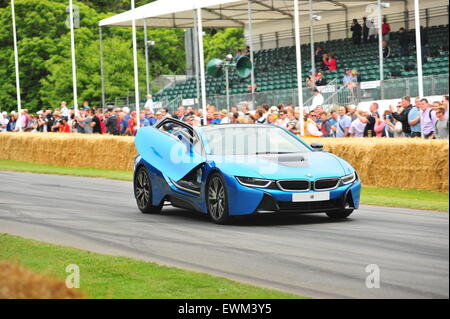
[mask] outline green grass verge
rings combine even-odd
[[[0,160],[0,170],[7,171],[25,172],[45,174],[50,174],[70,176],[76,176],[93,177],[120,180],[131,181],[133,177],[133,171],[117,170],[111,170],[91,168],[86,168],[64,167],[42,164],[18,161],[4,160]]]
[[[0,233],[0,260],[4,260],[18,263],[35,272],[65,280],[69,274],[64,271],[69,264],[77,264],[80,269],[80,290],[87,298],[125,298],[137,299],[141,298],[156,299],[195,299],[204,298],[211,299],[230,298],[261,299],[291,299],[306,298],[297,295],[269,289],[261,288],[206,274],[174,268],[136,260],[130,258],[109,256],[76,249],[49,244]]]
[[[361,194],[361,201],[363,204],[383,206],[398,207],[417,209],[432,210],[445,212],[449,212],[449,194],[422,190],[389,188],[381,188],[377,187],[363,186]]]
[[[361,196],[361,203],[371,205],[433,210],[447,212],[449,211],[449,194],[429,191],[391,188],[386,188],[363,186]],[[14,161],[0,160],[0,170],[49,174],[95,177],[129,181],[132,180],[132,171],[109,170],[86,168],[82,168],[60,167],[33,163]]]

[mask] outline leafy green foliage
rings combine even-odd
[[[214,58],[218,58],[222,59],[228,54],[235,54],[238,49],[243,49],[245,45],[244,42],[244,38],[243,29],[239,28],[229,28],[212,33],[214,34],[207,33],[204,39],[205,50],[205,56],[206,62]]]
[[[15,4],[19,59],[23,107],[33,112],[42,109],[57,107],[62,100],[71,101],[73,97],[70,31],[66,24],[68,20],[68,0],[16,0]],[[99,105],[101,100],[99,33],[98,21],[130,8],[130,0],[82,0],[73,2],[80,8],[80,27],[75,30],[78,96],[79,103],[85,99],[90,100],[92,105]],[[103,31],[103,49],[104,55],[106,100],[113,103],[116,98],[134,94],[134,78],[131,33],[131,28],[121,27],[105,27]],[[152,78],[165,74],[184,74],[186,65],[184,42],[184,31],[180,29],[166,29],[150,28],[149,39],[155,41],[156,45],[149,48],[150,72]],[[15,71],[13,49],[12,19],[10,1],[0,0],[0,110],[11,110],[16,109]],[[242,29],[226,29],[224,30],[210,30],[205,37],[205,57],[221,57],[243,47]],[[140,91],[145,92],[144,34],[142,29],[137,31]],[[152,1],[146,0],[136,0],[136,7]]]

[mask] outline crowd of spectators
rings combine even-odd
[[[441,101],[435,101],[431,103],[426,99],[417,98],[412,102],[410,97],[404,96],[397,106],[390,105],[389,109],[381,114],[377,103],[372,103],[367,111],[351,106],[343,106],[331,109],[328,113],[321,105],[315,106],[302,115],[298,107],[281,104],[277,106],[262,105],[251,111],[246,103],[240,107],[232,106],[229,112],[225,109],[219,109],[212,105],[207,105],[207,125],[228,124],[257,124],[277,125],[297,135],[301,133],[301,124],[300,117],[303,116],[304,133],[305,137],[415,137],[429,139],[446,139],[449,135],[448,106],[448,96],[444,96]],[[126,136],[134,136],[137,131],[137,115],[141,127],[153,126],[166,117],[172,117],[185,122],[193,126],[203,125],[203,118],[201,110],[191,107],[179,106],[174,114],[170,114],[167,109],[162,108],[157,110],[147,104],[145,108],[138,113],[125,108],[109,108],[104,111],[99,108],[90,107],[87,100],[76,115],[74,108],[68,108],[66,102],[62,102],[60,107],[54,110],[39,111],[36,115],[31,115],[25,108],[20,115],[14,112],[8,114],[4,112],[0,114],[0,131],[18,131],[20,122],[24,132],[47,132],[97,134],[106,134]]]
[[[324,73],[329,71],[336,72],[339,64],[333,52],[326,53],[325,49],[319,46],[315,50],[315,60],[320,62],[318,67],[311,70],[312,75],[308,75],[305,81],[306,87],[313,90],[317,87],[326,86],[327,82],[324,77]],[[381,29],[382,43],[381,41],[383,59],[388,59],[395,55],[406,56],[410,56],[410,47],[415,43],[407,31],[403,27],[399,28],[397,40],[399,45],[399,52],[394,54],[390,46],[390,39],[391,27],[386,18],[383,18]],[[353,19],[351,28],[353,44],[357,46],[362,44],[378,42],[378,30],[375,22],[364,17],[362,25],[358,23],[358,19]],[[347,87],[354,98],[357,97],[357,92],[364,75],[361,75],[358,70],[348,68],[342,76],[340,83]],[[425,63],[428,55],[428,38],[427,34],[421,26],[422,57],[422,63]],[[407,63],[403,70],[408,71],[411,66]],[[392,74],[398,74],[402,70],[394,70]],[[338,73],[335,77],[339,78]]]
[[[329,71],[336,72],[338,62],[332,52],[326,53],[322,47],[316,47],[316,61],[321,61],[321,67],[306,78],[306,86],[312,90],[313,97],[310,111],[303,114],[305,135],[318,137],[403,137],[448,138],[448,96],[444,96],[442,101],[436,101],[431,104],[425,99],[416,98],[414,104],[409,97],[403,97],[398,106],[392,106],[381,115],[377,103],[372,104],[369,111],[358,110],[353,106],[342,106],[327,112],[323,109],[324,98],[317,87],[328,85],[323,73]],[[152,126],[165,117],[173,117],[194,125],[201,125],[203,120],[201,110],[182,106],[173,114],[169,114],[167,109],[162,108],[154,112],[152,105],[147,103],[144,109],[139,114],[126,108],[109,108],[104,110],[90,106],[87,100],[76,113],[74,108],[68,108],[66,102],[61,102],[60,108],[43,110],[31,115],[27,109],[22,109],[21,114],[0,112],[0,132],[22,130],[26,132],[49,132],[95,134],[106,134],[132,136],[136,134],[138,122],[143,126]],[[276,106],[262,105],[251,112],[245,103],[240,109],[234,105],[229,112],[211,105],[207,106],[207,124],[248,123],[273,124],[287,129],[295,134],[300,134],[300,111],[292,105],[280,105]],[[365,19],[361,26],[355,18],[351,27],[353,43],[357,45],[377,41],[378,33],[374,23]],[[357,93],[362,78],[358,70],[346,68],[341,81],[354,98]],[[382,31],[383,58],[388,59],[391,55],[389,44],[391,27],[383,18]],[[404,28],[400,28],[398,38],[401,56],[409,55],[410,38]],[[237,58],[251,55],[248,45],[245,50],[238,50]],[[428,41],[426,34],[422,31],[422,44],[425,51]]]

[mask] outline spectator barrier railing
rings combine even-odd
[[[358,87],[354,88],[354,94],[351,94],[350,90],[337,83],[337,78],[332,83],[324,87],[319,87],[322,91],[324,98],[324,106],[348,105],[352,104],[356,105],[361,102],[381,100],[381,92],[380,81],[361,82]],[[384,91],[384,99],[393,99],[400,98],[407,95],[413,97],[418,96],[417,77],[410,78],[402,78],[386,80],[382,83]],[[255,97],[256,105],[269,104],[269,105],[288,104],[298,105],[297,89],[288,89],[286,90],[279,90],[259,92],[255,92]],[[449,91],[448,85],[449,79],[449,74],[424,76],[424,96],[443,95],[447,95]],[[251,100],[251,93],[230,95],[230,104],[239,106],[245,103],[249,104]],[[226,97],[219,95],[207,97],[207,103],[215,105],[219,108],[223,108],[226,104]],[[309,107],[311,104],[312,89],[303,88],[303,92],[305,101],[304,106]]]
[[[298,92],[297,88],[292,88],[293,89],[276,90],[257,92],[254,93],[255,101],[255,105],[258,106],[263,104],[267,104],[271,106],[275,105],[284,104],[288,105],[289,104],[298,105]],[[242,94],[236,94],[230,95],[230,105],[240,106],[243,104],[248,104],[252,110],[253,109],[251,105],[252,98],[251,93],[246,93]],[[207,96],[207,103],[216,106],[221,109],[227,105],[226,96],[221,95]],[[326,98],[334,93],[337,87],[338,79],[336,78],[325,86],[318,87],[325,99]],[[313,98],[313,90],[310,88],[303,88],[303,94],[304,106],[311,106]]]
[[[324,106],[327,108],[339,105],[348,105],[352,104],[357,105],[361,102],[381,100],[381,89],[379,81],[362,82],[354,90],[354,95],[335,79],[326,86],[319,87],[324,97]],[[414,97],[418,95],[417,77],[403,78],[385,80],[382,84],[384,92],[384,99],[396,99],[405,96],[409,96]],[[295,87],[291,89],[255,92],[255,105],[269,104],[270,105],[289,104],[298,105],[298,91]],[[423,76],[424,90],[424,96],[445,95],[449,94],[449,74],[441,74],[439,75]],[[166,107],[170,113],[173,113],[179,105],[189,106],[181,96],[177,96],[174,100],[169,100],[166,98],[156,103],[155,108]],[[230,95],[230,105],[240,106],[247,103],[251,107],[252,98],[250,93],[243,94],[234,94]],[[226,96],[222,95],[207,96],[207,103],[215,106],[219,109],[225,109],[227,104]],[[307,108],[311,106],[312,98],[312,89],[304,88],[303,93],[304,104]],[[127,101],[122,101],[121,105],[115,106],[128,106],[131,110],[135,110],[134,100],[131,98]]]

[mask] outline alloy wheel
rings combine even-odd
[[[150,200],[150,192],[149,181],[148,176],[145,170],[146,169],[141,169],[138,173],[136,187],[136,197],[138,204],[140,208],[145,208],[148,204]]]
[[[209,211],[212,217],[215,221],[220,220],[223,216],[225,212],[225,190],[221,180],[218,176],[214,176],[210,182],[210,186],[208,196],[208,201]]]

